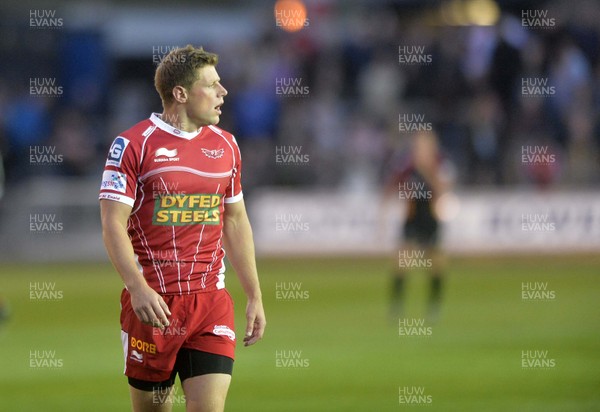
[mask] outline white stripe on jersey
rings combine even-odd
[[[121,338],[122,346],[124,353],[124,371],[123,373],[125,374],[127,370],[127,359],[128,355],[129,339],[128,333],[122,330],[121,331]]]
[[[232,197],[226,198],[224,198],[224,203],[235,203],[240,201],[243,197],[243,192],[241,192],[237,195]]]
[[[172,236],[174,252],[175,261],[177,262],[178,274],[178,280],[177,285],[178,283],[179,291],[180,295],[182,295],[181,282],[181,270],[180,263],[177,256],[176,236],[175,233],[175,227],[173,224],[172,229]]]
[[[212,259],[211,263],[207,266],[207,268],[202,277],[202,282],[201,280],[202,288],[206,288],[205,281],[208,274],[212,269],[213,266],[217,259],[217,251],[221,250],[222,230],[221,232],[221,236],[218,241],[216,245],[215,249],[212,254],[213,259]]]
[[[151,126],[153,127],[150,127],[144,132],[145,138],[141,147],[140,160],[140,171],[141,169],[141,165],[143,162],[145,154],[145,146],[147,141],[151,135],[156,129],[156,126]],[[149,132],[146,137],[145,132]]]
[[[140,171],[141,169],[144,156],[144,149],[147,141],[156,128],[156,126],[150,126],[144,133],[150,131],[144,140],[141,147],[140,164],[138,165],[139,169]],[[138,175],[137,181],[141,187],[140,189],[141,197],[137,207],[133,213],[136,213],[141,207],[142,206],[145,195],[144,191],[143,190],[143,183],[141,180],[139,176]]]
[[[149,137],[153,132],[156,128],[158,126],[152,125],[151,124],[142,134],[142,136]]]
[[[217,281],[216,285],[217,289],[221,289],[225,288],[225,283],[224,281],[226,268],[224,262],[224,255],[221,259],[221,265],[222,265],[218,275],[217,276]]]
[[[201,285],[203,289],[206,287],[205,282],[208,272],[212,271],[212,266],[213,266],[216,259],[216,254],[219,249],[220,249],[221,241],[223,235],[223,231],[221,229],[221,234],[212,255],[213,259],[206,269],[202,276]],[[221,185],[219,184],[216,189],[216,193],[218,193]]]
[[[191,275],[193,272],[194,267],[196,262],[196,257],[199,252],[201,241],[202,243],[203,232],[206,226],[207,225],[202,225],[202,228],[200,232],[199,238],[196,249],[196,253],[194,255],[194,260],[192,263],[190,273],[188,274],[188,278],[187,282],[188,286],[188,293],[191,291],[190,286],[190,281]]]
[[[129,215],[131,221],[133,221],[133,215],[137,219],[139,228],[143,232],[141,233],[136,229],[135,224],[130,225],[132,226],[127,225],[127,229],[132,228],[137,234],[140,239],[148,257],[154,268],[158,282],[161,291],[166,293],[167,290],[165,286],[164,277],[162,274],[162,270],[154,261],[154,255],[142,228],[142,223],[137,215],[137,211],[139,210],[140,206],[134,212]],[[144,185],[141,181],[140,184],[139,189],[142,193],[142,199],[143,201]]]
[[[173,224],[172,229],[172,237],[174,252],[174,257],[176,264],[177,262],[178,274],[178,282],[177,282],[179,289],[180,295],[182,295],[181,282],[181,268],[177,253],[176,236],[175,231],[175,227]],[[170,194],[168,187],[162,178],[159,179],[162,183],[167,194]]]
[[[141,194],[140,200],[136,209],[132,211],[131,215],[132,214],[136,214],[141,207],[144,199],[145,194],[143,190],[144,183],[139,180],[139,177],[138,180],[138,185],[136,189],[136,200],[137,198],[137,190],[138,192],[138,189]]]
[[[188,167],[178,166],[169,166],[152,170],[139,178],[143,180],[154,175],[165,172],[174,172],[178,171],[191,173],[202,177],[215,178],[219,178],[228,177],[232,175],[233,170],[229,170],[228,172],[217,173],[213,173],[207,172],[202,171]]]
[[[135,216],[138,222],[138,226],[142,233],[140,234],[134,225],[133,227],[141,241],[148,255],[148,257],[152,263],[158,278],[160,288],[163,293],[166,293],[166,289],[164,281],[164,277],[162,273],[162,269],[155,262],[152,251],[149,246],[142,227],[141,226],[141,222],[139,218],[136,213],[136,215],[130,215]]]
[[[99,199],[101,200],[105,199],[106,200],[116,201],[122,203],[123,203],[131,207],[133,207],[135,202],[133,198],[124,195],[112,193],[100,193],[99,195]]]

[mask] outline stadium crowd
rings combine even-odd
[[[582,1],[572,8],[570,2],[550,1],[534,8],[545,11],[552,24],[526,28],[519,9],[505,8],[494,26],[452,26],[435,20],[428,8],[397,6],[343,9],[340,3],[310,6],[307,28],[292,35],[273,25],[261,26],[260,41],[248,40],[225,44],[204,44],[205,48],[220,54],[219,73],[229,91],[220,126],[235,133],[244,154],[245,184],[248,188],[277,185],[359,189],[382,185],[390,164],[407,145],[410,127],[435,129],[454,168],[458,185],[488,185],[587,186],[599,183],[600,107],[600,2]],[[109,143],[128,124],[132,124],[161,109],[152,86],[152,57],[128,62],[116,59],[104,45],[98,30],[75,33],[66,29],[47,32],[43,41],[25,42],[30,49],[14,47],[21,39],[39,35],[27,27],[16,27],[4,18],[0,31],[16,30],[15,36],[6,36],[0,52],[13,63],[4,67],[0,84],[0,149],[9,186],[27,176],[52,173],[76,176],[99,175]],[[60,154],[54,167],[32,167],[32,146],[35,153]],[[530,150],[550,155],[551,161],[526,162],[521,155]],[[31,93],[44,82],[32,79],[58,79],[46,95]],[[280,164],[276,153],[300,154]],[[201,45],[203,39],[181,39]]]

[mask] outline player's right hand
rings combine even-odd
[[[142,323],[163,329],[169,326],[168,316],[172,315],[167,305],[161,296],[149,286],[146,285],[138,290],[128,292],[131,294],[131,304],[134,311]]]

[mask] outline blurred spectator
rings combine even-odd
[[[33,174],[36,170],[30,167],[30,147],[44,144],[48,139],[50,134],[51,122],[49,110],[50,98],[26,96],[22,95],[6,108],[4,124],[8,146],[5,155],[6,178],[9,185],[26,176]]]
[[[500,182],[499,169],[499,158],[498,153],[501,134],[503,130],[502,126],[505,119],[504,112],[501,107],[500,99],[493,90],[479,92],[473,99],[473,104],[470,108],[468,129],[470,141],[470,147],[468,159],[470,173],[467,176],[465,183],[470,184],[485,184],[490,185]]]
[[[60,168],[62,174],[77,176],[84,176],[95,171],[94,167],[97,163],[97,156],[96,137],[90,119],[75,109],[67,109],[57,116],[53,135],[50,141],[57,147],[57,151],[63,155],[63,167]]]
[[[535,4],[555,18],[556,26],[547,28],[523,27],[517,8],[502,3],[502,16],[495,26],[453,26],[441,17],[436,1],[384,7],[359,3],[343,11],[335,3],[309,6],[310,25],[292,35],[264,22],[272,20],[272,9],[249,5],[264,17],[243,21],[258,35],[212,47],[220,55],[224,84],[229,90],[222,125],[233,130],[244,152],[246,190],[258,186],[271,185],[368,186],[374,182],[387,155],[385,148],[403,139],[394,124],[405,108],[411,108],[433,124],[443,150],[458,167],[457,185],[498,185],[531,182],[540,185],[597,183],[600,153],[600,45],[600,2],[583,0],[574,8],[567,2],[556,0]],[[44,53],[43,76],[59,78],[65,88],[65,98],[29,97],[27,90],[0,91],[0,105],[4,114],[0,126],[0,144],[9,184],[22,176],[42,171],[28,166],[28,147],[53,142],[65,156],[62,174],[84,176],[93,172],[90,166],[104,157],[108,143],[125,125],[148,115],[156,106],[151,75],[151,56],[124,56],[105,46],[106,30],[100,24],[93,28],[80,27],[79,31],[57,30],[44,38],[44,49],[58,50],[57,56]],[[525,167],[520,160],[519,149],[530,144],[552,148],[560,160],[550,166]],[[309,155],[311,167],[279,167],[274,160],[276,147],[299,145]],[[10,48],[0,48],[0,52],[17,63],[2,69],[5,78],[28,82],[30,59],[24,59]],[[524,78],[546,79],[556,93],[543,97],[524,96],[520,85]],[[401,64],[398,59],[399,47],[416,47],[432,59],[424,64]],[[280,95],[276,90],[277,82],[297,81],[308,88],[305,96]],[[197,41],[192,35],[178,44]],[[28,30],[28,40],[37,35]]]

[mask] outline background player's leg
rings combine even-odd
[[[10,312],[8,305],[1,296],[0,298],[0,324],[1,326],[4,321],[8,320]]]
[[[168,389],[160,389],[152,391],[143,391],[130,386],[130,392],[133,410],[135,412],[171,412],[173,403],[171,399],[172,386]]]
[[[407,268],[402,265],[400,261],[405,261],[400,256],[407,256],[411,254],[411,252],[415,250],[415,245],[411,242],[404,244],[395,257],[395,268],[392,273],[391,298],[390,316],[394,319],[402,316],[403,312],[404,296],[405,283],[406,283]]]
[[[182,384],[186,400],[186,412],[221,412],[224,410],[225,400],[231,380],[231,375],[220,373],[210,373],[185,379]]]
[[[437,248],[430,248],[427,253],[432,258],[432,266],[430,274],[430,291],[428,303],[428,318],[431,320],[436,320],[439,316],[441,302],[443,282],[443,275],[445,271],[445,255]]]
[[[400,316],[403,311],[403,295],[405,280],[405,271],[401,271],[397,269],[394,272],[392,276],[391,295],[391,303],[390,316],[394,318]]]

